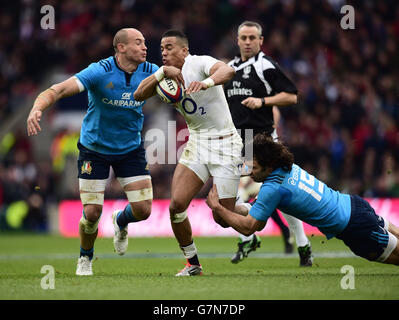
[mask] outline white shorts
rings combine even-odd
[[[235,133],[221,137],[198,137],[195,135],[191,135],[183,152],[179,160],[180,164],[184,165],[193,171],[204,183],[208,180],[211,175],[214,179],[214,183],[217,187],[220,199],[236,197],[243,163],[241,155],[241,151],[243,147],[241,138],[236,131]]]

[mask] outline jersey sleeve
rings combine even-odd
[[[255,203],[250,210],[249,213],[253,218],[259,221],[266,221],[277,207],[280,201],[281,197],[277,186],[273,185],[266,185],[268,184],[262,186],[259,193]]]
[[[99,69],[98,64],[99,63],[92,63],[86,68],[81,71],[75,75],[83,85],[86,90],[88,90],[92,88],[96,85],[97,81],[101,75],[101,69]]]
[[[272,68],[269,68],[265,67],[263,72],[265,79],[270,85],[275,93],[285,92],[290,93],[297,94],[297,89],[293,82],[287,77],[277,64]],[[270,63],[268,60],[266,64]]]
[[[217,59],[210,56],[200,56],[200,60],[203,72],[204,72],[207,78],[210,74],[210,70],[214,65],[216,63],[220,61],[221,60],[217,60]]]

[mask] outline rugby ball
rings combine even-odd
[[[183,95],[183,90],[181,86],[174,80],[169,78],[164,78],[157,84],[156,89],[156,91],[158,95],[161,99],[162,100],[167,103],[173,104],[180,101]]]

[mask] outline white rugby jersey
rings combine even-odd
[[[205,137],[214,136],[224,136],[236,132],[222,85],[218,85],[189,95],[185,95],[180,102],[175,104],[176,108],[184,117],[191,135],[200,135]],[[186,88],[194,81],[201,81],[209,77],[212,66],[219,61],[213,57],[204,55],[200,56],[194,55],[189,55],[185,58],[185,62],[182,69],[182,73]]]

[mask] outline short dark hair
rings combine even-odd
[[[176,29],[169,29],[171,30],[167,30],[162,36],[162,38],[170,37],[174,37],[178,38],[188,49],[188,39],[186,35],[181,31]]]
[[[269,167],[275,170],[280,167],[287,171],[290,171],[294,162],[294,156],[283,143],[277,142],[269,135],[265,133],[260,133],[255,136],[253,142],[253,154],[256,161],[263,167]]]
[[[258,31],[260,38],[262,35],[262,26],[258,23],[254,21],[249,21],[247,20],[240,24],[237,30],[237,34],[239,34],[241,28],[245,26],[250,27],[256,27]]]

